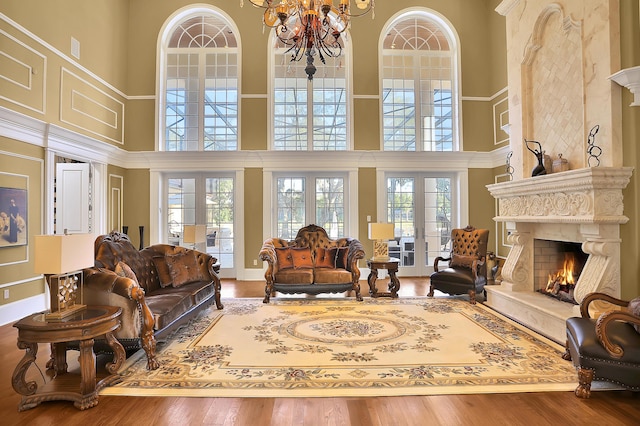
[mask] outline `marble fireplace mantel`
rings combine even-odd
[[[498,202],[498,215],[494,219],[499,222],[504,222],[508,234],[507,241],[512,247],[502,269],[502,283],[498,286],[487,286],[487,305],[559,342],[564,342],[565,320],[570,316],[579,315],[579,307],[550,298],[535,291],[533,279],[534,257],[534,239],[541,239],[581,243],[584,252],[589,256],[576,286],[574,297],[579,302],[590,292],[598,290],[619,298],[620,292],[620,226],[629,220],[623,213],[624,208],[622,190],[628,185],[633,168],[596,167],[579,169],[513,181],[487,185],[488,190]]]
[[[492,196],[498,200],[498,216],[494,219],[502,222],[565,223],[625,223],[629,220],[623,213],[622,191],[629,182],[633,168],[596,167],[573,170],[514,181],[493,184],[487,186]]]

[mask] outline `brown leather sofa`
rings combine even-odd
[[[357,301],[362,301],[359,282],[360,272],[358,265],[358,261],[366,256],[363,247],[359,240],[352,238],[341,238],[334,240],[330,239],[324,228],[312,224],[302,228],[298,232],[295,240],[286,240],[278,238],[270,238],[265,241],[259,253],[260,259],[269,263],[264,277],[266,282],[264,303],[269,303],[271,296],[278,292],[289,294],[297,294],[301,293],[312,294],[344,292],[354,290]]]
[[[149,370],[158,368],[155,350],[156,342],[164,340],[170,334],[188,323],[195,315],[215,302],[218,309],[223,309],[220,299],[220,281],[217,273],[220,266],[217,259],[205,253],[177,246],[158,244],[139,250],[134,247],[126,234],[112,232],[98,237],[95,242],[95,267],[84,269],[84,299],[87,304],[118,306],[122,308],[122,326],[115,335],[129,353],[142,347],[146,352]]]

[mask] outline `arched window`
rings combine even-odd
[[[271,94],[273,150],[319,150],[328,151],[349,149],[350,145],[348,128],[350,101],[350,49],[344,32],[340,36],[338,41],[342,47],[342,53],[339,57],[323,56],[324,64],[317,52],[314,56],[314,64],[317,69],[311,81],[304,70],[307,65],[306,56],[298,61],[291,61],[291,52],[287,52],[288,47],[278,39],[272,30],[270,56],[272,67]]]
[[[382,115],[383,151],[453,151],[459,149],[458,54],[457,40],[450,25],[434,13],[420,10],[412,10],[400,14],[390,21],[381,35],[381,64],[382,92],[381,99]]]
[[[186,10],[175,17],[163,34],[160,71],[161,83],[159,105],[159,137],[161,150],[172,151],[238,151],[239,51],[237,32],[225,15],[215,9],[200,9]]]

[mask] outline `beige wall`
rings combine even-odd
[[[18,28],[0,19],[0,28],[12,37],[0,39],[0,48],[31,64],[42,65],[32,77],[36,85],[28,90],[21,89],[10,95],[21,102],[0,99],[0,106],[81,134],[108,146],[131,152],[155,150],[155,118],[156,52],[159,33],[164,23],[175,11],[194,2],[182,0],[159,1],[153,0],[54,0],[5,0],[0,3],[0,12],[16,23]],[[379,114],[378,39],[383,26],[401,9],[416,7],[431,8],[455,26],[461,45],[461,76],[464,148],[468,151],[491,151],[506,144],[494,144],[505,136],[495,134],[495,106],[505,95],[498,94],[506,87],[506,71],[504,18],[493,11],[500,0],[473,1],[463,0],[397,0],[376,2],[375,20],[369,16],[354,20],[351,32],[353,51],[354,134],[354,148],[361,151],[378,150],[380,145]],[[266,58],[268,35],[262,30],[260,11],[248,5],[239,8],[239,0],[213,0],[207,3],[223,9],[232,18],[240,33],[242,53],[241,148],[248,152],[268,149],[267,64]],[[148,168],[126,168],[119,159],[108,166],[108,227],[116,228],[126,225],[135,245],[139,244],[138,226],[145,226],[145,244],[149,242],[150,206],[150,172]],[[245,259],[237,262],[248,269],[260,269],[252,264],[262,242],[263,229],[262,168],[244,169]],[[470,220],[474,225],[492,228],[493,204],[485,188],[486,184],[494,182],[492,169],[474,169],[469,173]],[[359,170],[358,216],[360,225],[357,237],[371,250],[366,228],[366,215],[376,213],[375,165],[361,164]],[[80,41],[80,60],[70,57],[71,36]],[[0,78],[0,94],[16,90]],[[117,219],[113,196],[122,204],[122,216]],[[77,94],[90,101],[78,105]],[[19,69],[13,77],[22,78]]]
[[[639,181],[638,176],[640,160],[640,153],[637,144],[640,139],[640,107],[629,107],[633,100],[632,93],[623,88],[621,104],[622,104],[622,117],[623,165],[635,168],[629,184],[623,192],[625,209],[624,214],[630,218],[629,222],[621,226],[622,243],[621,248],[621,271],[622,297],[629,300],[640,295],[640,228],[638,224],[640,208],[638,196]],[[633,1],[620,1],[620,8],[621,21],[620,25],[621,37],[621,68],[628,68],[640,65],[640,19],[639,2]]]
[[[0,34],[0,47],[6,54],[2,59],[1,67],[4,79],[0,79],[0,92],[6,97],[0,100],[0,105],[43,121],[116,146],[124,146],[124,127],[125,99],[121,91],[125,86],[127,73],[126,0],[97,0],[90,3],[77,0],[44,2],[29,0],[7,0],[0,3],[0,12],[8,16],[17,26],[0,19],[0,29],[7,34]],[[80,42],[80,60],[71,62],[71,37]],[[37,43],[38,38],[47,43]]]
[[[26,220],[27,245],[18,246],[4,245],[0,248],[0,284],[4,294],[4,290],[9,290],[9,298],[0,297],[0,306],[43,293],[44,289],[44,281],[34,273],[32,259],[34,259],[34,237],[42,233],[43,208],[42,201],[42,182],[44,171],[43,150],[38,147],[0,136],[0,187],[14,188],[27,190],[27,214],[23,211],[19,212]],[[9,283],[18,283],[13,286]]]

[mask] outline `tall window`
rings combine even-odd
[[[273,146],[275,150],[347,150],[349,146],[347,132],[349,100],[347,58],[349,51],[345,46],[343,36],[340,40],[343,47],[342,55],[336,58],[326,57],[324,65],[316,55],[315,62],[317,69],[312,81],[309,81],[305,72],[306,59],[291,62],[291,54],[286,52],[287,48],[275,37],[275,46],[272,51],[274,68],[273,93]]]
[[[456,58],[457,54],[455,40],[447,26],[434,16],[423,12],[411,12],[396,19],[384,33],[381,56],[382,60],[382,97],[383,149],[387,151],[452,151],[458,149],[457,119],[458,115]]]
[[[343,237],[345,233],[345,188],[346,178],[342,176],[317,176],[310,174],[294,176],[282,176],[276,178],[277,233],[280,238],[287,239],[294,239],[299,229],[309,224],[313,223],[324,228],[332,239]]]
[[[225,19],[212,11],[211,14],[192,16],[184,20],[173,28],[164,50],[164,98],[161,111],[164,147],[165,151],[232,151],[238,149],[238,44],[233,30]]]

